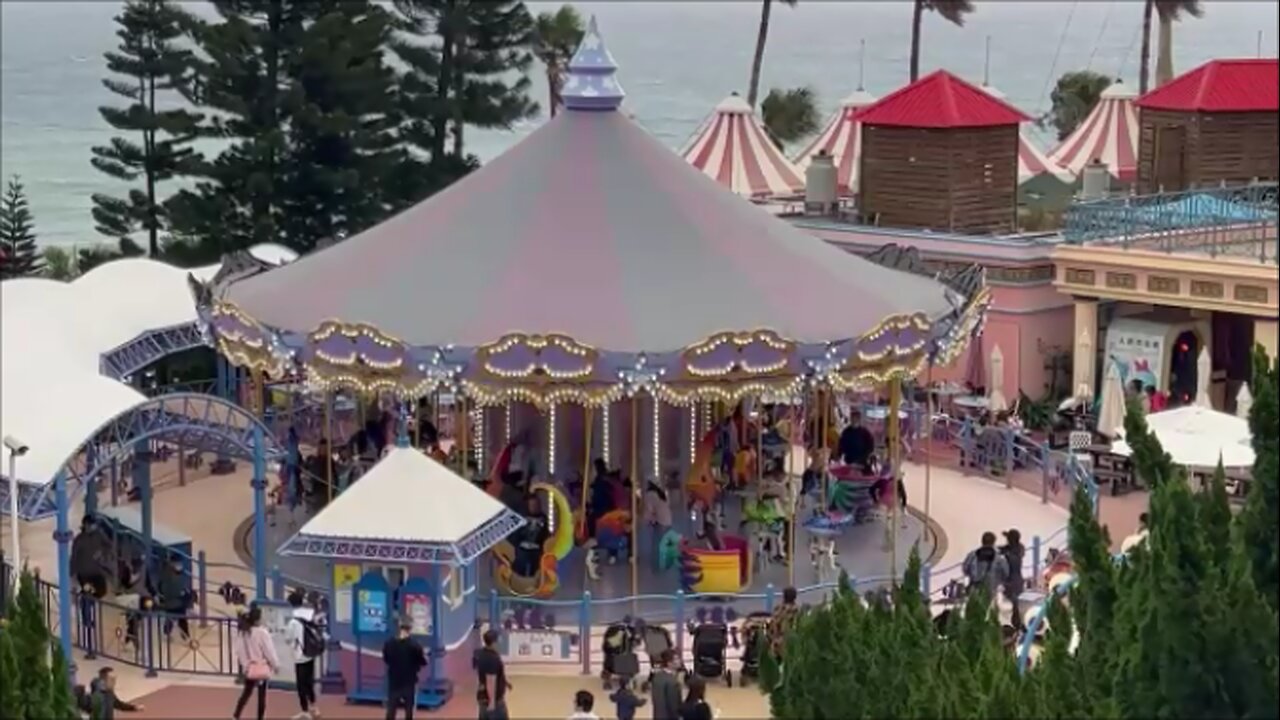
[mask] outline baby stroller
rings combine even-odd
[[[714,678],[723,677],[727,685],[732,687],[732,675],[727,665],[728,628],[724,623],[708,623],[696,626],[692,631],[693,651],[693,673],[704,678]]]
[[[631,683],[639,673],[639,661],[635,651],[639,641],[637,634],[630,625],[623,623],[615,623],[607,627],[602,641],[603,665],[601,676],[604,689],[610,690],[615,679],[620,687]]]
[[[648,692],[652,684],[654,676],[654,669],[660,664],[662,656],[667,650],[674,650],[670,631],[665,626],[645,624],[642,629],[642,635],[645,651],[649,659],[650,671],[647,678],[641,685],[641,692]],[[671,669],[678,674],[681,670],[681,658],[675,657],[676,667]]]
[[[741,629],[743,645],[742,665],[740,675],[740,684],[746,685],[749,679],[758,678],[761,652],[768,641],[768,629],[772,614],[765,612],[750,613],[744,620]]]

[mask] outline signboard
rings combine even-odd
[[[1148,326],[1136,325],[1128,328],[1113,327],[1107,330],[1105,361],[1116,363],[1123,384],[1126,389],[1133,380],[1141,380],[1144,386],[1153,386],[1160,391],[1168,390],[1163,386],[1164,370],[1164,360],[1166,356],[1165,337],[1165,326]],[[1104,377],[1107,366],[1103,365]]]
[[[361,588],[356,591],[356,605],[355,618],[356,632],[360,634],[386,634],[388,627],[388,617],[389,599],[387,591],[382,589]]]
[[[294,653],[288,638],[288,632],[293,616],[293,608],[284,603],[259,601],[258,605],[262,614],[261,626],[267,630],[280,663],[279,671],[273,676],[273,681],[290,685],[295,683]]]
[[[571,652],[571,634],[565,631],[545,630],[510,630],[501,635],[500,649],[504,659],[514,662],[578,662]]]
[[[341,563],[333,565],[334,611],[334,623],[350,624],[352,620],[352,588],[360,579],[360,569],[358,565]]]
[[[433,632],[432,601],[430,594],[425,592],[402,592],[402,605],[405,613],[412,623],[411,634],[417,636],[427,636]]]

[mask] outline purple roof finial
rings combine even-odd
[[[578,48],[569,64],[561,94],[565,108],[572,110],[617,110],[626,95],[615,77],[617,66],[600,35],[594,15]]]

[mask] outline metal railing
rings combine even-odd
[[[1184,253],[1252,259],[1265,264],[1277,264],[1277,219],[1280,214],[1278,183],[1270,182],[1234,187],[1222,187],[1138,196],[1128,196],[1076,202],[1067,209],[1064,218],[1064,239],[1071,244],[1092,244],[1175,253]]]

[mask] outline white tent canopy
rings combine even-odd
[[[17,461],[17,476],[23,481],[42,485],[51,481],[67,459],[97,428],[146,399],[136,389],[100,374],[101,356],[151,331],[195,322],[197,313],[186,280],[188,272],[207,279],[219,270],[217,265],[189,271],[146,259],[122,259],[105,264],[68,283],[38,278],[7,280],[0,284],[0,429],[0,435],[12,435],[28,445],[30,451]],[[280,246],[262,245],[250,251],[264,261],[276,263],[291,261],[297,255]],[[0,463],[0,474],[8,474],[7,463]]]
[[[305,525],[298,533],[298,537],[390,542],[456,544],[505,511],[506,506],[448,468],[415,449],[396,447]]]
[[[1255,458],[1251,443],[1251,435],[1247,422],[1235,416],[1194,405],[1147,415],[1147,426],[1176,464],[1187,466],[1209,468],[1217,466],[1220,457],[1224,466],[1234,468],[1252,467]],[[1112,444],[1112,452],[1128,456],[1132,452],[1126,442],[1120,440]],[[1123,428],[1118,428],[1117,434],[1123,436]]]

